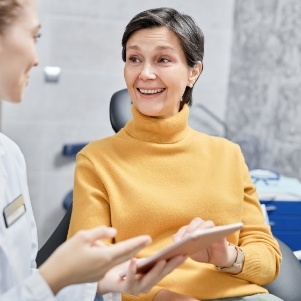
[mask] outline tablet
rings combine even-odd
[[[150,256],[146,258],[139,259],[137,266],[137,273],[141,274],[146,273],[160,260],[168,260],[178,255],[192,255],[200,250],[209,246],[213,243],[218,241],[224,238],[228,235],[242,228],[244,224],[241,222],[209,228],[195,231],[191,233],[181,240],[172,244]],[[125,270],[119,275],[122,277],[126,275]]]

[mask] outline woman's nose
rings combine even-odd
[[[140,73],[139,75],[139,79],[143,80],[143,81],[156,79],[156,74],[154,68],[149,64],[144,64],[143,68]]]

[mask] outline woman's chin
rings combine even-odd
[[[144,115],[152,117],[156,117],[160,118],[161,108],[157,108],[153,106],[141,105],[143,106],[139,105],[141,106],[136,107],[139,112]]]

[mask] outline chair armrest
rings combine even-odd
[[[70,222],[72,210],[72,204],[71,204],[66,213],[57,227],[45,243],[40,249],[37,254],[36,260],[37,266],[38,267],[46,261],[51,254],[56,250],[56,248],[66,241]]]
[[[265,286],[271,294],[273,294],[278,297],[286,301],[301,301],[301,287],[300,283],[301,279],[301,264],[296,257],[293,252],[288,246],[278,239],[277,239],[279,244],[282,255],[282,261],[279,274],[277,278],[272,282]]]
[[[89,143],[80,143],[76,144],[65,144],[63,147],[62,154],[65,156],[73,156],[77,154],[80,150],[88,144]]]

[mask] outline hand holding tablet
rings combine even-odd
[[[139,260],[138,265],[137,273],[147,273],[158,261],[163,260],[168,260],[178,255],[191,255],[196,253],[202,249],[206,248],[213,243],[242,228],[244,224],[241,222],[220,226],[215,226],[213,227],[195,231],[191,233],[186,236],[181,240],[172,244],[152,255],[148,257]],[[121,277],[125,276],[125,271],[120,274]]]

